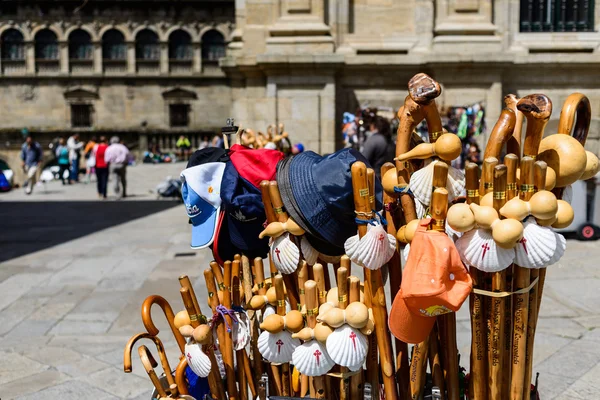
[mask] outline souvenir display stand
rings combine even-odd
[[[188,276],[180,276],[182,304],[176,310],[159,295],[148,296],[141,307],[144,332],[133,336],[125,347],[124,372],[131,372],[131,352],[140,338],[151,341],[159,354],[163,375],[153,371],[158,364],[150,349],[142,344],[137,352],[155,388],[154,398],[234,400],[296,398],[335,399],[459,399],[494,400],[539,398],[532,364],[535,335],[547,269],[563,256],[567,241],[553,229],[569,226],[574,215],[568,200],[571,183],[588,178],[598,173],[598,158],[583,149],[591,118],[590,101],[578,92],[568,97],[561,111],[558,133],[543,132],[552,112],[552,101],[542,94],[505,97],[506,106],[488,138],[482,166],[468,164],[463,172],[449,165],[460,154],[462,144],[457,135],[444,132],[435,99],[441,94],[441,85],[425,74],[416,74],[408,84],[408,94],[398,112],[399,122],[395,162],[382,166],[380,182],[361,154],[349,148],[324,157],[308,151],[289,158],[268,143],[278,143],[288,136],[282,127],[259,136],[229,124],[223,130],[232,148],[198,150],[181,175],[183,199],[192,228],[192,248],[212,250],[214,261],[203,267],[208,304],[200,304]],[[161,307],[181,352],[178,365],[170,366],[151,314],[152,305]],[[471,323],[471,355],[458,355],[455,312],[462,306],[469,308]],[[425,119],[430,141],[412,147],[414,130]],[[469,372],[460,368],[461,358],[470,357]],[[386,298],[385,284],[390,284],[391,298]],[[381,271],[388,270],[387,283]]]

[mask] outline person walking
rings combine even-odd
[[[121,143],[119,137],[113,136],[110,140],[110,145],[106,150],[104,155],[105,161],[109,166],[109,171],[115,181],[114,190],[118,197],[119,198],[126,198],[126,168],[130,158],[130,153],[126,146]],[[122,193],[120,187],[122,185]]]
[[[107,199],[107,187],[109,171],[107,162],[105,160],[105,154],[108,147],[107,141],[105,136],[101,136],[98,143],[94,146],[93,153],[95,160],[95,172],[97,179],[97,190],[99,198],[103,199]]]
[[[184,135],[180,135],[180,136],[176,143],[176,147],[178,150],[180,159],[184,160],[186,162],[189,157],[189,152],[191,148],[191,144],[188,138]]]
[[[96,161],[93,150],[95,148],[97,139],[94,135],[86,144],[83,153],[86,160],[86,166],[85,183],[91,183],[91,176],[94,174],[95,170]]]
[[[36,182],[36,177],[37,171],[42,159],[42,150],[39,143],[33,141],[33,139],[29,134],[26,138],[26,142],[22,145],[21,152],[22,166],[23,170],[27,175],[27,180],[24,185],[26,194],[30,195]]]
[[[81,150],[85,144],[79,140],[79,134],[75,133],[67,139],[67,146],[69,149],[69,159],[71,167],[69,183],[78,182],[79,180],[79,166],[81,155]]]
[[[392,140],[390,124],[387,120],[381,117],[377,117],[371,124],[370,129],[370,133],[364,144],[362,153],[376,173],[376,176],[380,178],[381,168],[384,163],[393,160],[395,156],[395,146]]]
[[[63,137],[60,137],[58,143],[56,147],[55,156],[56,154],[57,162],[59,167],[59,171],[58,173],[63,185],[67,184],[66,183],[64,175],[66,171],[69,171],[69,150]]]

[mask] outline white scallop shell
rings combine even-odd
[[[274,334],[264,331],[260,334],[257,343],[258,350],[265,359],[272,363],[289,363],[292,359],[292,355],[296,347],[300,346],[300,340],[292,338],[291,333],[286,330]]]
[[[380,223],[376,222],[375,225],[368,225],[368,231],[360,240],[357,235],[350,237],[345,243],[345,250],[347,255],[354,263],[372,270],[377,270],[390,260],[394,253],[396,248],[396,238],[392,235],[388,234]]]
[[[563,237],[552,230],[551,228],[539,226],[532,217],[526,219],[523,224],[524,228],[523,237],[519,242],[515,248],[516,255],[515,262],[520,266],[527,268],[542,268],[558,261],[562,256],[566,248],[566,242]]]
[[[275,238],[271,246],[271,257],[278,271],[284,274],[290,274],[297,270],[300,259],[300,252],[297,246],[290,237],[289,232],[283,235]]]
[[[432,193],[433,175],[434,166],[439,161],[435,160],[425,167],[412,174],[409,183],[409,187],[415,198],[416,199],[426,206],[430,205]],[[448,196],[448,201],[450,202],[464,193],[465,189],[465,175],[459,170],[450,166],[448,170],[448,178],[447,182]]]
[[[417,217],[417,219],[423,219],[425,216],[427,212],[427,206],[423,205],[419,200],[415,199],[414,200],[415,206],[415,210]]]
[[[461,232],[459,232],[453,229],[446,221],[445,227],[445,231],[448,237],[455,242],[457,242],[455,241],[463,235],[463,233]]]
[[[317,262],[319,255],[318,251],[312,247],[308,240],[305,236],[302,236],[300,243],[302,254],[307,264],[311,266]]]
[[[326,342],[326,348],[331,358],[336,364],[356,370],[363,364],[366,358],[368,347],[368,342],[365,336],[358,330],[353,328],[348,325],[342,325],[329,335]]]
[[[497,272],[505,269],[514,261],[515,255],[514,249],[506,249],[499,247],[493,239],[491,230],[486,230],[480,228],[469,231],[456,241],[456,247],[464,263],[485,272]]]
[[[403,250],[402,251],[403,261],[402,265],[405,265],[408,258],[408,257],[410,250],[410,244],[406,244]]]
[[[320,343],[316,340],[310,340],[300,346],[296,347],[292,356],[292,362],[301,374],[308,376],[319,376],[328,372],[335,364],[329,355],[326,349],[326,346]]]
[[[189,366],[195,374],[201,377],[207,377],[211,370],[211,363],[210,359],[202,350],[200,345],[191,339],[185,346],[185,355]]]
[[[562,200],[566,201],[567,203],[571,204],[573,196],[573,189],[572,185],[569,185],[565,187],[563,191]]]

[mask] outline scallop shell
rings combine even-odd
[[[427,212],[427,206],[423,205],[419,200],[415,199],[414,204],[415,202],[415,210],[417,217],[417,219],[423,219],[425,216]]]
[[[450,237],[455,243],[457,239],[463,236],[463,233],[455,230],[446,222],[445,227],[445,231],[448,237]]]
[[[493,239],[491,230],[479,229],[474,229],[466,233],[456,241],[456,247],[464,263],[485,272],[497,272],[505,269],[512,263],[515,257],[515,253],[514,249],[506,249],[499,247]]]
[[[207,377],[211,370],[211,363],[210,359],[202,350],[200,345],[192,340],[185,344],[185,355],[187,359],[187,363],[194,373],[200,377]]]
[[[326,349],[326,346],[315,340],[310,340],[295,349],[292,356],[292,362],[301,374],[308,376],[319,376],[328,372],[335,364],[329,355]]]
[[[297,270],[300,259],[300,252],[296,244],[291,240],[290,235],[287,233],[283,235],[275,238],[271,246],[271,257],[278,271],[284,274],[290,274]]]
[[[291,337],[291,333],[286,330],[274,334],[264,331],[260,334],[257,343],[258,350],[265,359],[272,363],[289,363],[292,359],[292,355],[296,347],[300,346],[300,340]]]
[[[318,251],[312,247],[308,240],[305,236],[302,236],[300,243],[302,254],[307,264],[311,266],[317,262],[319,255]]]
[[[562,200],[566,201],[567,203],[571,204],[573,196],[573,189],[572,185],[569,185],[565,187],[563,191]]]
[[[403,264],[401,265],[405,265],[408,258],[408,257],[410,250],[410,244],[406,244],[402,252],[403,260]]]
[[[558,261],[562,256],[566,248],[566,242],[563,237],[552,230],[551,228],[539,226],[535,221],[535,219],[530,217],[523,224],[524,228],[523,237],[515,248],[516,254],[515,262],[520,266],[527,268],[542,268]]]
[[[420,170],[413,173],[410,179],[409,187],[415,198],[427,207],[430,203],[432,194],[433,174],[434,165],[439,161],[435,160],[425,167]],[[450,202],[464,193],[465,187],[465,175],[459,170],[450,166],[448,173],[447,187],[448,191],[448,201]]]
[[[337,364],[355,370],[361,367],[365,360],[368,348],[368,342],[365,336],[358,330],[353,328],[348,325],[343,325],[335,330],[327,339],[326,346],[327,351],[332,360]]]

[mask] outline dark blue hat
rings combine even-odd
[[[293,206],[289,196],[281,195],[288,212],[296,206],[302,217],[299,221],[294,218],[301,226],[307,224],[309,229],[305,229],[316,238],[322,238],[339,249],[343,249],[346,239],[356,233],[355,211],[351,175],[351,165],[358,160],[369,166],[368,162],[363,155],[353,149],[344,149],[324,157],[310,151],[300,153],[290,160],[285,169],[289,168],[288,177],[291,189],[291,194],[295,202]],[[375,185],[377,211],[382,209],[382,185],[377,179]]]
[[[266,217],[260,190],[251,183],[239,175],[232,162],[227,161],[221,185],[221,197],[225,211],[225,217],[230,238],[232,244],[250,258],[259,257],[266,257],[269,251],[268,238],[259,239],[259,234],[263,230]]]

